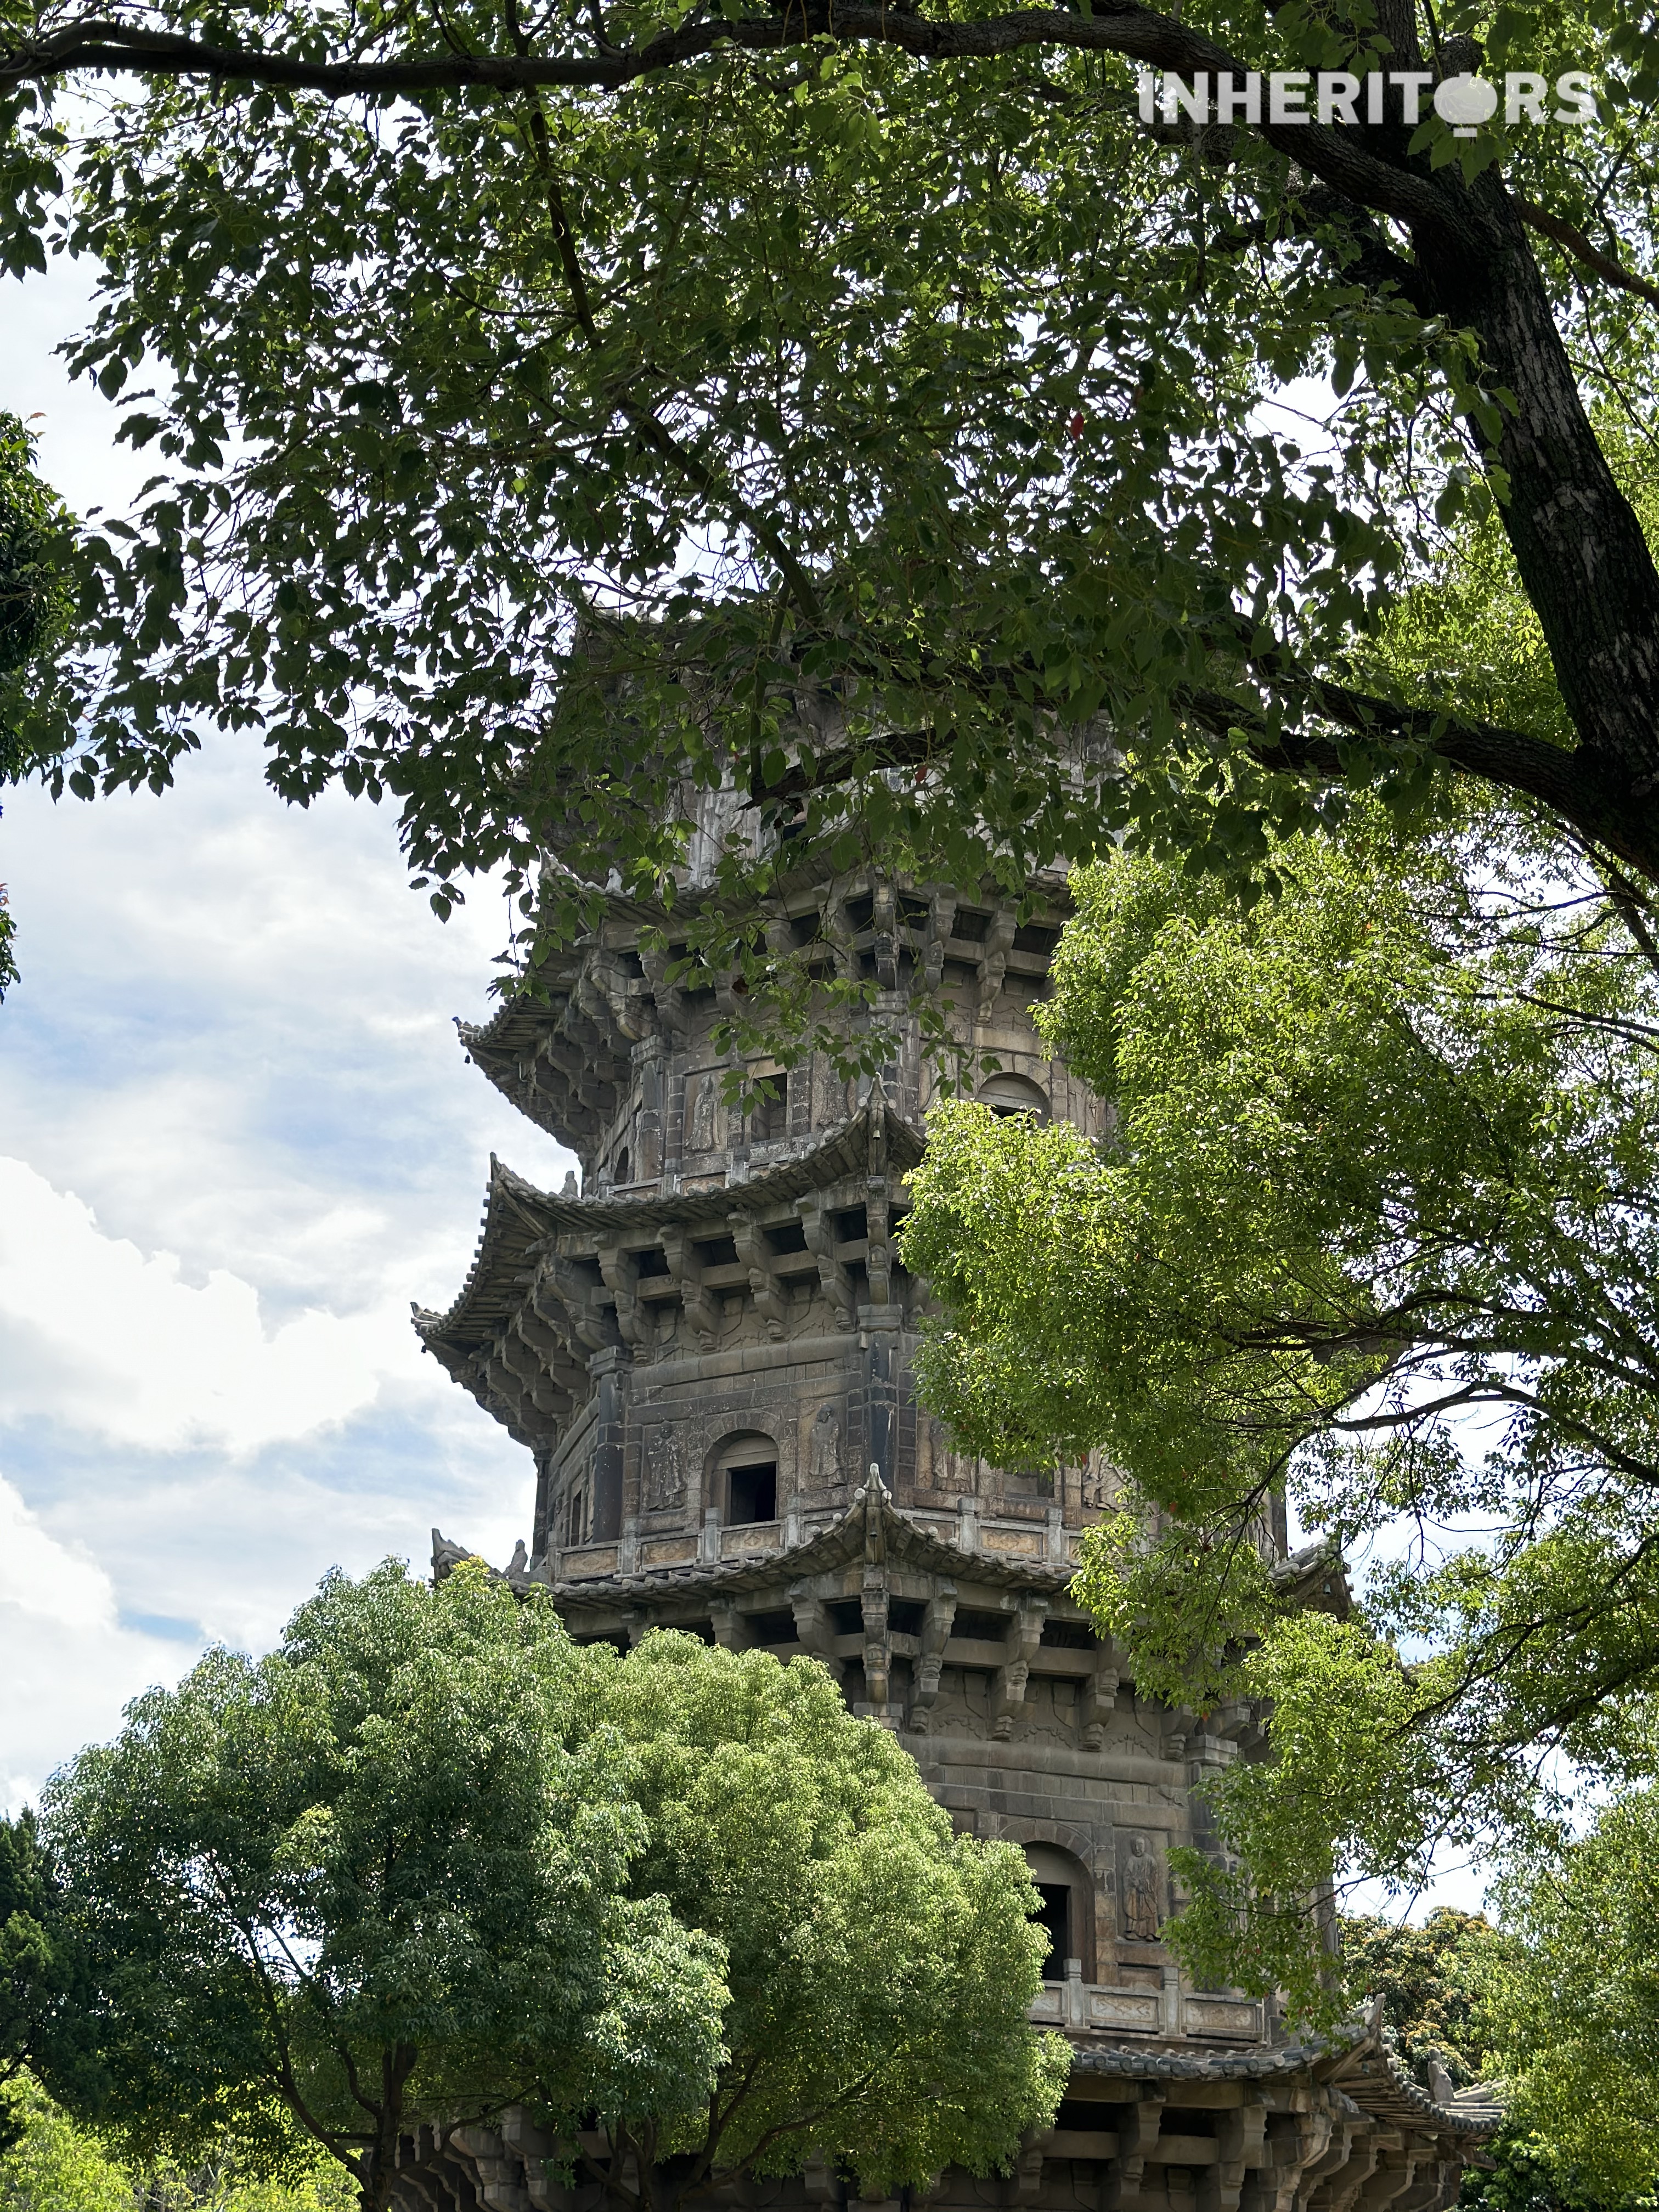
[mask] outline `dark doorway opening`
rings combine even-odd
[[[1035,1884],[1042,1905],[1035,1917],[1048,1936],[1049,1950],[1043,1969],[1045,1978],[1054,1981],[1063,1979],[1066,1958],[1074,1954],[1071,1948],[1071,1893],[1067,1885],[1040,1883]]]
[[[777,1485],[775,1462],[763,1464],[732,1467],[728,1472],[728,1522],[734,1526],[775,1520]]]

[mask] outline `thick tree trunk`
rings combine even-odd
[[[1583,742],[1607,769],[1622,769],[1637,805],[1659,781],[1659,577],[1637,518],[1615,482],[1589,420],[1520,215],[1495,178],[1481,179],[1473,252],[1453,249],[1434,236],[1418,240],[1418,258],[1435,305],[1453,322],[1474,329],[1480,341],[1485,376],[1514,393],[1520,405],[1489,456],[1508,473],[1510,495],[1502,514],[1522,576],[1550,648],[1565,702]]]

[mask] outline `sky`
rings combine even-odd
[[[149,1684],[174,1682],[212,1640],[259,1650],[331,1565],[358,1574],[389,1553],[425,1565],[434,1523],[499,1560],[530,1530],[532,1462],[418,1347],[409,1305],[447,1306],[471,1263],[492,1149],[532,1180],[560,1185],[573,1158],[513,1109],[464,1058],[452,1020],[486,1014],[492,959],[508,933],[504,902],[489,885],[445,925],[407,885],[392,812],[336,795],[302,813],[264,788],[257,740],[211,741],[167,793],[55,805],[37,787],[6,793],[0,825],[0,878],[9,885],[22,978],[0,1008],[0,1806],[15,1810],[66,1757],[118,1728],[123,1705]],[[110,441],[114,414],[94,391],[66,386],[52,348],[87,314],[73,269],[9,290],[1,404],[39,418],[41,470],[77,510],[116,502],[139,471]]]

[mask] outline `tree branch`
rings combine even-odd
[[[1030,47],[1051,46],[1112,54],[1182,75],[1245,69],[1227,50],[1178,21],[1130,0],[1096,0],[1090,13],[1032,8],[969,21],[943,21],[884,7],[832,5],[832,0],[793,0],[774,15],[693,22],[629,50],[561,56],[434,54],[387,61],[325,61],[250,46],[226,46],[179,33],[149,31],[110,17],[88,16],[52,37],[0,49],[0,83],[49,79],[79,70],[188,76],[318,91],[331,98],[477,88],[513,92],[556,86],[611,90],[732,45],[753,52],[781,51],[827,38],[890,46],[929,61],[994,59]],[[1487,228],[1467,193],[1455,199],[1428,175],[1375,151],[1376,132],[1319,125],[1250,126],[1277,149],[1358,203],[1413,226],[1425,225],[1477,245]]]
[[[1522,220],[1530,229],[1552,241],[1615,288],[1632,294],[1653,305],[1659,306],[1659,285],[1624,267],[1613,258],[1599,250],[1582,230],[1515,193],[1511,198]]]

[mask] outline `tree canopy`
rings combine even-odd
[[[1469,1913],[1443,1905],[1431,1909],[1419,1926],[1363,1915],[1345,1917],[1340,1924],[1342,1967],[1347,1991],[1355,2001],[1382,1999],[1384,2021],[1402,2064],[1419,2087],[1432,2093],[1437,2067],[1458,2089],[1484,2080],[1491,2042],[1490,1997],[1494,1966],[1515,1948],[1483,1913]]]
[[[612,1669],[601,1710],[628,1749],[634,1796],[647,1822],[647,1841],[631,1874],[635,1893],[665,1898],[678,1922],[720,1940],[729,1993],[719,2076],[702,2106],[670,2118],[619,2106],[601,2170],[613,2204],[663,2212],[744,2174],[797,2172],[811,2156],[856,2174],[863,2195],[889,2198],[955,2163],[981,2175],[1011,2165],[1026,2130],[1051,2124],[1071,2064],[1064,2039],[1032,2031],[1027,2011],[1041,1984],[1044,1946],[1029,1873],[1018,1848],[958,1835],[890,1733],[848,1713],[837,1685],[817,1662],[709,1649],[687,1636],[656,1632]],[[637,2193],[623,2179],[631,2149],[647,2172]]]
[[[14,2107],[13,2093],[33,2075],[50,2075],[84,2098],[95,2098],[101,2087],[85,1948],[65,1905],[58,1875],[41,1844],[34,1814],[27,1808],[14,1819],[0,1819],[0,2153],[19,2138],[24,2122]]]
[[[992,0],[828,10],[738,0],[379,9],[271,1],[231,21],[200,0],[167,0],[142,15],[18,6],[0,33],[10,267],[64,248],[94,257],[101,304],[72,362],[106,390],[159,471],[131,517],[93,517],[79,548],[79,629],[16,725],[17,750],[76,787],[167,778],[206,725],[258,732],[276,789],[301,802],[331,781],[396,799],[413,867],[444,908],[470,867],[562,860],[544,927],[580,926],[573,879],[658,893],[709,785],[748,781],[755,837],[732,864],[728,921],[809,850],[843,861],[871,844],[922,872],[1024,872],[1124,830],[1233,874],[1260,864],[1264,837],[1336,812],[1355,781],[1409,796],[1437,763],[1540,804],[1631,875],[1659,873],[1659,580],[1619,474],[1611,425],[1648,437],[1653,150],[1644,118],[1659,75],[1659,33],[1621,5],[1351,0],[1334,9],[1197,0],[1176,20],[1132,1],[1005,12]],[[1364,637],[1462,511],[1491,510],[1548,659],[1553,716],[1473,709],[1449,680],[1374,681]],[[1589,73],[1601,100],[1596,124],[1498,118],[1462,140],[1416,88],[1329,121],[1142,122],[1134,66],[1219,72]],[[1259,403],[1306,377],[1338,395],[1331,434],[1310,440]]]
[[[1074,1131],[956,1103],[936,1112],[902,1249],[944,1310],[922,1358],[927,1395],[969,1445],[1004,1464],[1100,1453],[1121,1471],[1121,1510],[1090,1537],[1079,1589],[1143,1685],[1197,1714],[1258,1705],[1273,1757],[1237,1760],[1214,1787],[1221,1855],[1187,1855],[1194,1901],[1173,1933],[1200,1972],[1321,2002],[1319,1946],[1307,1901],[1329,1881],[1417,1887],[1439,1845],[1525,1842],[1575,1778],[1622,1784],[1646,1773],[1659,1656],[1659,1595],[1652,1586],[1659,1426],[1651,1165],[1659,1094],[1655,969],[1613,898],[1570,851],[1474,817],[1425,848],[1398,844],[1379,812],[1341,839],[1293,839],[1272,854],[1277,893],[1251,908],[1151,858],[1121,854],[1080,874],[1041,1030],[1115,1107],[1115,1131],[1097,1150]],[[1260,1540],[1279,1491],[1302,1524],[1364,1570],[1352,1616],[1287,1606]]]
[[[1548,1999],[1569,1994],[1550,1983],[1553,1964],[1526,1924],[1495,1926],[1486,1916],[1442,1905],[1431,1909],[1419,1926],[1362,1915],[1340,1923],[1345,1985],[1356,2003],[1381,1999],[1384,2027],[1408,2073],[1426,2093],[1444,2094],[1443,2074],[1456,2089],[1478,2081],[1496,2087],[1506,2106],[1504,2124],[1463,2178],[1459,2203],[1464,2212],[1613,2212],[1650,2197],[1656,2165],[1629,2159],[1632,2115],[1652,2106],[1645,2082],[1632,2105],[1632,2081],[1622,2069],[1581,2069],[1565,2134],[1557,2137],[1527,2086],[1527,2075],[1589,2023],[1582,2008],[1551,2011]],[[1589,2142],[1601,2146],[1587,2167],[1582,2152]],[[1563,1869],[1558,1858],[1551,1868],[1558,1882]]]
[[[354,2212],[358,2195],[344,2169],[319,2154],[318,2171],[291,2185],[250,2176],[240,2171],[235,2157],[221,2149],[188,2172],[173,2167],[137,2172],[114,2157],[93,2129],[73,2120],[32,2083],[25,2083],[20,2097],[21,2136],[10,2149],[0,2154],[0,2212]]]
[[[399,2138],[422,2119],[487,2118],[533,2094],[556,2112],[587,2108],[601,2081],[672,2104],[695,2095],[716,2063],[722,1993],[719,1947],[676,1923],[660,1899],[628,1896],[627,1872],[644,1838],[613,1739],[580,1725],[586,1663],[547,1607],[520,1605],[477,1571],[462,1571],[434,1594],[391,1565],[357,1584],[335,1576],[294,1617],[277,1650],[257,1662],[221,1649],[209,1653],[176,1692],[146,1692],[113,1744],[84,1752],[47,1785],[43,1816],[100,1984],[101,2051],[110,2077],[100,2120],[137,2162],[191,2165],[229,2136],[257,2171],[305,2166],[319,2145],[356,2176],[364,2212],[384,2212]]]
[[[352,2175],[364,2212],[385,2212],[399,2160],[438,2155],[447,2130],[522,2106],[548,2134],[556,2163],[596,2172],[615,2206],[657,2212],[749,2172],[790,2172],[816,2156],[893,2189],[956,2160],[983,2173],[1011,2160],[1025,2130],[1051,2121],[1069,2063],[1064,2043],[1030,2026],[1043,1948],[1030,1877],[1017,1850],[958,1838],[890,1735],[848,1715],[825,1670],[656,1633],[629,1655],[574,1645],[545,1600],[520,1601],[474,1562],[431,1591],[391,1563],[360,1583],[331,1576],[263,1661],[212,1651],[175,1692],[147,1692],[113,1745],[83,1753],[47,1787],[44,1820],[94,1975],[100,2083],[62,2087],[137,2166],[193,2169],[225,2155],[250,2179],[303,2179],[324,2152]]]
[[[35,710],[37,693],[49,686],[51,657],[66,636],[74,609],[69,576],[73,559],[70,519],[33,467],[33,440],[17,416],[0,410],[0,786],[34,764],[30,750],[19,740],[20,727]],[[16,975],[12,946],[14,930],[4,884],[0,882],[0,1000]]]
[[[1650,1780],[1619,1792],[1577,1834],[1552,1838],[1519,1857],[1498,1891],[1504,1922],[1516,1940],[1498,1962],[1488,1995],[1494,2058],[1506,2076],[1512,2119],[1548,2148],[1548,2165],[1586,2194],[1612,2203],[1650,2198],[1659,2171],[1659,1798]]]

